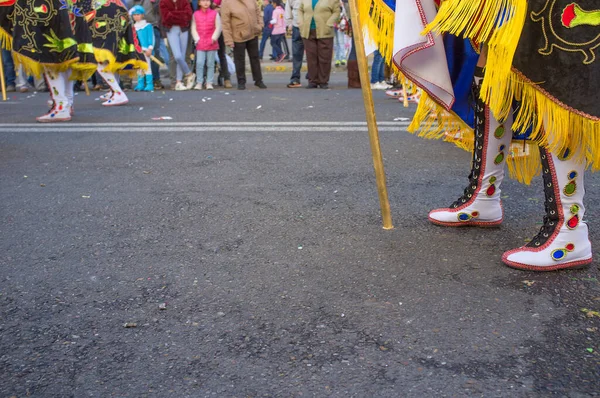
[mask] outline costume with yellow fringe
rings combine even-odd
[[[85,16],[90,28],[95,56],[98,62],[98,72],[111,89],[111,95],[102,105],[109,106],[124,105],[129,101],[121,88],[120,88],[116,74],[135,76],[139,69],[145,70],[147,65],[133,28],[127,9],[121,0],[83,0],[83,4]]]
[[[11,49],[15,62],[23,67],[24,73],[36,76],[45,75],[53,102],[53,106],[48,113],[38,118],[40,122],[66,121],[71,119],[73,98],[73,83],[69,79],[85,80],[95,72],[96,65],[91,44],[91,36],[83,23],[83,15],[74,0],[0,0],[0,38],[4,46]]]
[[[600,86],[600,61],[596,60],[595,50],[600,44],[600,13],[596,0],[444,0],[434,18],[428,19],[429,23],[423,34],[434,40],[466,40],[477,44],[474,49],[483,48],[487,56],[486,68],[474,70],[471,94],[473,120],[461,117],[448,102],[444,103],[425,90],[411,127],[427,138],[446,138],[474,151],[468,186],[461,197],[447,208],[433,210],[429,215],[430,222],[445,226],[497,226],[503,221],[503,211],[500,199],[500,186],[504,177],[504,165],[508,160],[509,171],[521,181],[527,183],[537,174],[541,173],[544,181],[546,214],[540,231],[526,246],[506,252],[501,259],[509,266],[520,269],[542,271],[582,267],[592,262],[592,255],[587,226],[583,220],[584,172],[588,166],[595,170],[600,169],[600,105],[596,99]],[[433,0],[399,0],[396,2],[416,4],[419,9],[431,9]],[[371,27],[385,26],[383,18],[371,20]],[[372,0],[377,5],[382,0]],[[449,70],[454,63],[448,62]]]
[[[0,48],[11,49],[12,47],[12,33],[13,27],[12,14],[14,7],[15,0],[0,0]]]

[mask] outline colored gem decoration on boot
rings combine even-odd
[[[111,97],[111,98],[101,104],[104,106],[117,106],[124,105],[128,103],[128,97],[121,91],[116,91]]]
[[[38,122],[42,123],[63,122],[71,120],[71,107],[65,106],[62,102],[53,106],[46,114],[36,118]]]
[[[541,228],[537,235],[525,246],[504,253],[502,261],[510,267],[524,270],[539,271],[551,271],[565,269],[580,268],[592,262],[591,244],[588,238],[588,228],[586,223],[582,221],[585,210],[583,203],[584,192],[583,183],[584,163],[575,161],[576,157],[553,155],[540,147],[542,163],[545,198],[545,206],[546,214]]]
[[[510,143],[513,135],[506,132],[507,128],[512,125],[512,115],[503,123],[499,123],[492,115],[489,109],[479,98],[479,86],[474,84],[473,96],[477,99],[475,105],[475,139],[471,173],[469,177],[469,184],[460,198],[447,208],[436,209],[429,212],[429,221],[437,225],[452,227],[472,226],[491,227],[500,225],[503,219],[503,211],[500,196],[500,186],[504,178],[505,156],[504,152]]]

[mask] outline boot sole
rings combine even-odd
[[[503,263],[507,265],[508,267],[521,270],[530,271],[546,272],[547,271],[554,271],[566,269],[580,269],[585,267],[592,263],[592,256],[588,259],[578,260],[553,266],[534,266],[511,261],[507,260],[508,255],[513,254],[511,253],[504,255],[502,259]]]
[[[115,104],[109,104],[105,102],[101,104],[104,106],[110,107],[111,106],[119,106],[128,104],[129,101],[126,101],[121,103]]]
[[[485,222],[481,221],[470,221],[458,223],[450,222],[444,222],[428,217],[429,221],[434,224],[439,226],[452,227],[470,227],[491,228],[495,228],[499,227],[502,223],[503,219],[496,221]]]
[[[41,120],[36,118],[37,122],[42,123],[47,123],[64,122],[71,121],[71,117],[66,117],[68,118],[63,118],[45,119]]]

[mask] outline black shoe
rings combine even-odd
[[[238,83],[237,85],[237,89],[240,90],[246,90],[246,86],[245,83]]]
[[[318,88],[318,85],[313,83],[309,83],[306,87],[308,89],[313,89]]]
[[[322,89],[329,89],[329,85],[327,84],[321,84],[320,87]]]
[[[255,86],[261,89],[267,89],[267,86],[261,81],[255,83]]]
[[[160,80],[155,80],[153,83],[155,91],[156,90],[163,90],[164,88],[164,86]]]
[[[132,88],[132,84],[130,83],[123,83],[122,88],[124,91],[129,90],[133,89]]]

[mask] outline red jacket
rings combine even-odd
[[[163,0],[159,3],[162,25],[169,29],[173,26],[179,26],[183,29],[188,29],[190,25],[193,12],[189,0]]]

